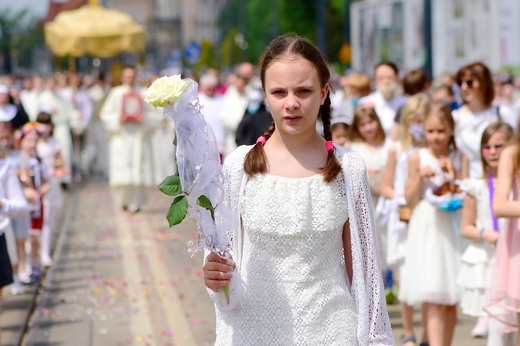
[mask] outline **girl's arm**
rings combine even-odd
[[[462,210],[461,231],[461,235],[466,238],[475,241],[480,241],[484,240],[494,245],[498,239],[498,233],[492,230],[485,229],[480,231],[475,225],[477,210],[477,204],[476,200],[473,196],[468,193],[464,200],[464,205]]]
[[[393,199],[395,192],[393,186],[395,176],[395,172],[397,164],[397,151],[395,147],[391,147],[389,151],[387,162],[380,189],[381,191],[381,195],[389,199]]]
[[[467,179],[469,176],[469,160],[467,156],[463,154],[461,156],[461,168],[459,172],[457,172],[458,174],[457,178],[462,180],[463,179]]]
[[[520,201],[516,200],[509,200],[509,195],[512,188],[515,174],[514,161],[516,162],[517,148],[513,146],[508,146],[503,151],[500,156],[498,170],[497,182],[493,202],[493,211],[496,217],[515,218],[520,217]]]
[[[353,265],[352,258],[351,241],[350,226],[350,222],[351,221],[347,220],[344,226],[343,233],[343,244],[345,264],[347,274],[349,282],[349,285],[351,285],[353,277]]]
[[[420,170],[420,159],[419,152],[416,152],[409,157],[408,162],[408,178],[405,189],[405,198],[409,207],[414,208],[416,204],[420,201],[421,197],[422,183],[422,178]]]
[[[51,169],[56,170],[62,169],[63,167],[63,159],[60,151],[57,151],[54,158],[53,167],[51,167]]]

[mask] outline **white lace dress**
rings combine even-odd
[[[243,229],[230,229],[231,253],[237,265],[233,275],[241,275],[246,283],[243,288],[244,296],[238,297],[233,287],[241,284],[239,280],[232,279],[230,287],[231,304],[223,305],[220,293],[207,290],[215,304],[217,345],[395,345],[386,307],[374,231],[373,211],[366,169],[362,158],[351,150],[335,146],[335,153],[343,169],[337,180],[329,184],[324,183],[321,175],[300,179],[293,179],[267,175],[251,178],[244,174],[243,167],[244,158],[252,146],[241,146],[226,158],[223,170],[225,201],[240,219]],[[350,222],[351,250],[353,277],[349,288],[342,260],[342,228],[347,218]]]
[[[330,184],[325,183],[321,174],[299,179],[264,174],[250,179],[246,186],[242,206],[242,216],[244,227],[244,242],[241,273],[248,289],[246,297],[235,309],[222,314],[223,322],[218,331],[216,345],[356,345],[357,314],[355,304],[349,290],[345,267],[342,263],[343,249],[342,236],[344,224],[348,218],[347,203],[342,175]]]

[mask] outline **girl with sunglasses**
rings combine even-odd
[[[464,181],[461,187],[466,193],[462,212],[461,229],[461,235],[472,241],[465,251],[462,257],[462,266],[458,276],[457,282],[463,289],[460,307],[463,314],[479,318],[471,333],[472,337],[486,337],[488,333],[488,324],[487,313],[483,310],[486,300],[487,291],[491,283],[491,265],[500,231],[504,225],[493,215],[491,203],[496,183],[499,158],[504,145],[513,137],[513,130],[509,125],[502,122],[497,122],[486,128],[481,139],[481,155],[484,174],[479,178],[471,178]],[[489,327],[490,345],[505,345],[500,341],[503,337],[503,328],[492,322]]]
[[[481,177],[483,173],[479,142],[476,138],[481,138],[484,131],[491,123],[500,119],[500,116],[498,108],[491,106],[495,96],[494,87],[491,73],[487,66],[479,62],[466,65],[459,70],[456,75],[456,81],[461,90],[461,95],[463,102],[463,107],[453,111],[452,115],[456,123],[455,130],[455,137],[459,150],[467,156],[469,160],[469,178],[477,178]]]

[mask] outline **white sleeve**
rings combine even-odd
[[[358,343],[364,345],[374,345],[382,346],[395,345],[386,304],[375,235],[375,227],[374,216],[367,170],[362,158],[356,152],[348,151],[343,160],[344,172],[346,172],[348,202],[351,237],[351,244],[353,268],[353,278],[351,288],[351,292],[358,308]]]
[[[29,206],[23,192],[21,185],[17,176],[12,169],[8,169],[5,180],[5,187],[6,195],[1,198],[2,203],[2,207],[0,210],[1,214],[7,217],[13,218],[17,217],[21,215],[29,210]]]

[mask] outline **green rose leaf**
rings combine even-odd
[[[188,201],[185,195],[181,196],[177,196],[171,205],[167,215],[167,219],[170,227],[171,227],[180,223],[183,221],[187,214],[188,208]]]
[[[173,141],[173,145],[176,146],[177,146],[177,138],[176,134]]]
[[[176,196],[182,193],[182,187],[180,183],[180,179],[178,175],[172,175],[174,176],[170,176],[166,177],[164,181],[160,183],[158,187],[160,191],[169,196]]]
[[[197,200],[196,204],[206,209],[211,211],[214,209],[212,205],[211,204],[211,200],[210,202],[209,198],[204,195],[201,195]]]

